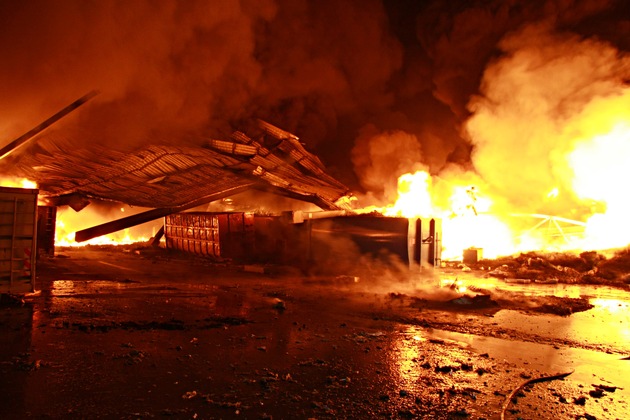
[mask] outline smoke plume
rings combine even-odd
[[[513,149],[533,154],[532,159],[556,149],[549,145],[530,151],[531,127],[537,124],[550,135],[557,134],[543,117],[546,105],[566,119],[580,102],[548,104],[546,97],[562,88],[551,85],[546,93],[540,88],[538,103],[518,104],[528,83],[546,82],[551,72],[567,85],[565,95],[588,97],[587,79],[573,82],[560,75],[562,64],[587,66],[595,83],[606,85],[606,72],[613,73],[615,48],[622,51],[630,47],[625,1],[557,0],[527,2],[484,0],[466,2],[353,0],[340,2],[329,0],[228,0],[207,1],[37,0],[26,2],[0,1],[0,92],[0,144],[7,143],[84,94],[96,88],[101,94],[53,127],[79,142],[103,144],[124,150],[158,142],[201,142],[204,137],[225,135],[255,116],[296,134],[329,166],[331,173],[350,186],[388,199],[399,172],[425,166],[433,175],[455,166],[471,171],[473,162],[480,174],[504,193],[508,184],[489,169],[504,166],[514,157]],[[490,120],[500,101],[506,99],[512,117],[537,118],[519,139],[482,133],[482,120]],[[524,61],[547,70],[536,77],[518,79],[518,72],[506,68]],[[565,54],[576,54],[571,48],[600,47],[599,55],[568,59],[544,42],[563,46]],[[527,180],[543,190],[552,184],[547,177]],[[546,163],[538,162],[538,169],[554,172]],[[507,120],[500,120],[499,128],[508,126]],[[526,193],[518,201],[534,199]],[[490,80],[497,75],[501,87]],[[515,94],[505,97],[512,85]],[[492,158],[485,151],[494,150]]]
[[[607,110],[606,106],[620,101],[627,104],[629,89],[623,84],[630,76],[630,58],[608,43],[593,39],[583,39],[575,34],[554,32],[548,25],[530,25],[505,38],[500,44],[505,56],[489,65],[486,69],[481,87],[482,96],[476,96],[468,105],[473,115],[465,125],[474,147],[473,160],[475,168],[492,188],[494,193],[508,199],[513,206],[543,212],[547,194],[555,188],[560,188],[559,194],[571,199],[554,209],[568,215],[580,203],[574,195],[573,175],[575,171],[567,157],[574,149],[577,142],[611,130],[618,122],[630,117],[630,111],[623,110],[619,103]],[[591,173],[592,180],[598,177],[598,173]]]

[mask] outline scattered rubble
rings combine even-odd
[[[472,264],[465,265],[453,263],[453,268],[463,267],[462,270],[471,269],[486,276],[507,280],[518,280],[522,282],[580,284],[594,284],[607,285],[625,288],[630,288],[630,248],[615,251],[610,257],[594,251],[583,252],[578,255],[569,253],[555,253],[533,252],[523,253],[517,256],[504,257],[491,260],[484,259]]]
[[[545,302],[533,308],[534,311],[544,313],[549,313],[564,316],[568,316],[577,312],[582,312],[587,310],[593,308],[593,305],[589,303],[589,300],[585,298],[567,298],[552,296],[545,297]]]

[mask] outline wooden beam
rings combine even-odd
[[[92,91],[70,104],[37,126],[0,149],[0,160],[4,158],[23,145],[32,138],[43,131],[50,126],[91,99],[99,93],[98,91]]]
[[[183,211],[220,199],[243,192],[254,187],[252,182],[247,184],[232,188],[203,197],[193,202],[178,207],[153,209],[145,212],[112,221],[76,232],[75,237],[75,242],[82,242],[97,237],[105,235],[138,225],[144,223],[175,213]]]

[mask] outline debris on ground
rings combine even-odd
[[[466,295],[450,300],[449,302],[455,305],[459,305],[474,309],[481,308],[495,307],[499,305],[494,301],[493,301],[489,295],[477,295],[473,296]]]
[[[545,298],[545,302],[532,309],[537,312],[554,314],[562,316],[568,316],[577,312],[582,312],[594,308],[587,298],[569,298],[563,297],[549,296]]]
[[[286,309],[286,305],[285,302],[279,299],[276,299],[274,305],[273,303],[273,308],[280,312],[284,311]]]
[[[547,375],[536,378],[529,379],[522,383],[509,394],[506,398],[502,407],[501,416],[500,415],[501,420],[505,419],[505,414],[510,404],[517,400],[516,398],[526,386],[528,386],[532,384],[560,379],[562,379],[570,375],[575,371],[572,370],[567,372],[550,375]]]
[[[475,271],[483,271],[486,276],[505,280],[508,279],[526,281],[541,284],[563,283],[568,284],[593,284],[608,285],[626,288],[630,287],[630,247],[614,252],[610,257],[595,251],[583,252],[579,254],[567,253],[526,252],[519,255],[499,258],[491,260],[482,259],[465,267]],[[452,263],[454,268],[462,269],[462,263]]]

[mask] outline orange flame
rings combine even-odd
[[[0,177],[0,186],[7,187],[19,188],[28,189],[37,189],[38,187],[36,182],[30,180],[25,178],[9,177]]]
[[[441,194],[446,189],[443,185],[438,189],[434,189],[433,180],[425,170],[416,172],[403,174],[398,180],[399,194],[398,198],[394,204],[383,208],[371,207],[361,211],[378,211],[387,216],[399,216],[411,218],[418,217],[436,217],[442,219],[443,239],[442,243],[443,249],[442,255],[443,259],[452,259],[461,257],[464,249],[472,247],[484,248],[484,256],[491,258],[512,253],[515,249],[509,228],[496,216],[491,214],[492,201],[487,197],[478,196],[475,186],[463,186],[459,181],[445,187],[449,190],[449,198],[446,202],[447,206],[440,206],[437,194]]]
[[[125,245],[148,241],[151,236],[153,236],[159,227],[160,222],[151,222],[98,237],[82,242],[76,242],[74,238],[77,231],[107,222],[120,217],[120,213],[127,212],[124,206],[117,210],[111,211],[105,214],[97,209],[87,207],[78,213],[71,209],[67,208],[58,208],[55,236],[55,242],[56,246],[65,247],[75,247],[89,245]]]
[[[431,216],[442,218],[443,228],[444,258],[458,257],[468,246],[483,248],[484,258],[534,250],[561,251],[605,250],[628,246],[630,242],[630,196],[625,192],[624,185],[630,174],[630,90],[627,82],[630,72],[630,57],[606,42],[553,32],[545,25],[531,25],[509,35],[499,44],[504,54],[485,69],[479,93],[467,105],[471,113],[462,130],[471,143],[473,171],[449,169],[431,178],[426,176],[421,183],[425,189],[414,197],[431,208]],[[398,211],[400,215],[424,215],[426,211]],[[407,197],[391,207],[415,201]],[[405,196],[412,187],[406,187],[399,197]]]
[[[607,133],[600,134],[586,140],[578,142],[574,150],[569,154],[567,158],[573,171],[573,188],[577,196],[584,200],[589,200],[603,204],[604,210],[596,213],[589,218],[586,223],[585,241],[596,249],[627,246],[630,239],[630,224],[628,220],[630,208],[630,198],[623,188],[618,184],[630,178],[630,169],[628,165],[628,159],[630,155],[630,123],[623,122],[616,125]]]
[[[575,195],[582,203],[590,203],[590,214],[583,215],[583,221],[569,219],[558,216],[536,214],[510,213],[493,208],[494,200],[484,195],[473,186],[463,186],[464,181],[455,177],[451,179],[436,178],[442,185],[438,192],[434,187],[434,179],[425,171],[403,174],[398,180],[399,196],[394,204],[377,210],[388,216],[419,217],[438,217],[442,219],[443,235],[443,260],[460,258],[467,247],[482,248],[484,257],[491,258],[534,250],[561,251],[603,250],[627,246],[630,242],[630,224],[627,219],[630,212],[630,196],[621,189],[618,183],[630,178],[630,168],[626,163],[630,157],[630,123],[615,124],[611,130],[594,134],[589,138],[576,141],[573,148],[565,157],[570,174],[572,192],[564,195]],[[545,196],[548,202],[566,200],[564,207],[571,204],[573,197],[564,197],[556,186]],[[517,220],[513,216],[528,216],[530,224],[529,229],[524,229],[525,224],[522,219]],[[448,194],[447,206],[439,205],[445,201],[438,194]],[[470,178],[470,174],[460,174],[460,178]]]

